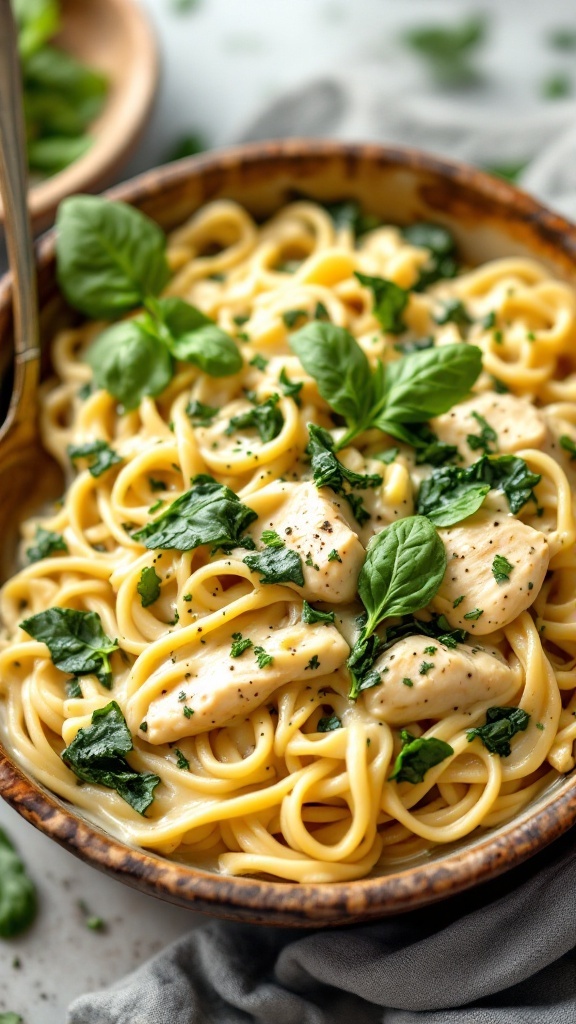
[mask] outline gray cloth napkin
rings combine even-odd
[[[287,1024],[557,1024],[576,1022],[576,830],[572,830],[550,848],[513,872],[449,901],[372,925],[308,933],[208,921],[111,988],[80,997],[70,1008],[66,1024]]]

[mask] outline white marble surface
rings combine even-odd
[[[219,146],[243,134],[243,128],[266,101],[319,72],[390,58],[403,25],[412,20],[453,19],[458,2],[443,0],[200,0],[187,12],[177,13],[178,0],[143,0],[158,32],[163,68],[156,109],[147,135],[125,176],[162,161],[174,141],[183,134],[200,131],[211,146]],[[199,916],[155,901],[96,872],[45,838],[0,801],[0,821],[23,853],[40,891],[40,913],[30,933],[13,942],[0,942],[0,1009],[21,1013],[26,1024],[63,1024],[67,1004],[76,994],[111,983],[200,920]],[[529,89],[558,62],[542,44],[544,24],[576,22],[574,2],[542,4],[540,0],[524,0],[522,24],[510,17],[503,24],[504,5],[495,0],[485,0],[477,5],[493,14],[499,42],[490,59],[498,66],[512,62]],[[79,906],[79,899],[106,923],[103,931],[89,931]]]

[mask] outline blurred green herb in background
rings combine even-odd
[[[576,27],[559,27],[551,31],[548,35],[548,42],[554,49],[570,52],[576,50]]]
[[[455,26],[441,25],[430,25],[409,29],[403,36],[403,43],[416,52],[425,60],[434,79],[441,85],[450,86],[473,84],[480,79],[480,74],[474,66],[472,59],[475,52],[485,41],[487,33],[487,21],[482,15],[475,15]]]
[[[541,83],[541,93],[544,98],[549,99],[558,99],[568,97],[572,92],[572,83],[570,77],[564,72],[557,72],[552,74]]]
[[[196,10],[202,5],[202,0],[170,0],[170,5],[175,13],[188,13]]]
[[[24,88],[24,108],[30,170],[44,176],[56,173],[84,154],[90,147],[92,140],[86,131],[91,122],[101,113],[108,90],[108,82],[103,74],[87,67],[66,52],[49,44],[62,25],[58,0],[11,0],[17,27]]]
[[[187,157],[199,154],[209,148],[205,139],[198,133],[190,133],[190,134],[182,136],[176,141],[166,155],[164,163],[172,162]]]
[[[513,183],[516,182],[528,165],[528,160],[492,165],[485,165],[484,170],[491,174]]]

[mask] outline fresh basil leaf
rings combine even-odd
[[[314,321],[290,336],[290,343],[306,372],[315,379],[321,396],[334,411],[345,417],[349,426],[359,427],[367,421],[374,399],[372,376],[367,357],[352,335],[346,329],[329,324]]]
[[[484,455],[470,467],[464,468],[450,466],[434,469],[430,477],[421,484],[417,504],[419,514],[426,516],[439,527],[451,526],[472,514],[481,506],[486,495],[490,489],[502,489],[507,499],[511,512],[516,515],[529,500],[536,500],[533,489],[540,481],[540,475],[532,472],[524,460],[514,455],[509,455],[493,458]]]
[[[281,431],[284,425],[284,418],[278,406],[279,398],[278,394],[274,394],[265,401],[256,405],[245,413],[232,417],[226,430],[226,434],[231,435],[234,431],[249,428],[255,428],[258,432],[261,442],[266,443],[272,441]]]
[[[395,762],[392,773],[388,779],[400,782],[406,781],[412,784],[417,784],[423,781],[427,771],[454,753],[454,749],[447,743],[435,737],[426,738],[422,737],[416,738],[406,730],[402,730],[401,735],[403,746]]]
[[[467,396],[482,370],[482,354],[480,348],[464,343],[460,343],[413,353],[386,366],[384,377],[384,397],[380,404],[382,410],[375,425],[390,433],[390,426],[394,424],[422,423],[447,411]]]
[[[176,297],[159,300],[153,304],[153,312],[167,331],[159,331],[160,336],[176,359],[194,364],[211,377],[220,377],[229,376],[238,372],[243,366],[243,360],[235,341],[213,321],[195,307]]]
[[[347,661],[347,665],[351,678],[351,684],[348,696],[352,700],[356,700],[360,693],[381,683],[381,675],[372,668],[381,651],[380,639],[374,634],[368,637],[363,628],[352,646],[350,655]]]
[[[425,517],[418,515],[404,518],[393,523],[372,538],[368,545],[366,557],[358,578],[358,592],[368,614],[365,632],[369,636],[386,617],[407,615],[425,607],[435,595],[445,574],[447,559],[445,548],[434,528]]]
[[[33,921],[37,911],[36,887],[26,872],[26,868],[4,830],[0,828],[0,939],[11,939],[25,931]]]
[[[142,607],[145,608],[153,604],[159,598],[161,591],[160,589],[161,579],[156,572],[154,566],[145,566],[141,571],[139,580],[136,588],[141,600]]]
[[[112,678],[109,655],[118,649],[118,644],[104,633],[99,615],[94,612],[84,612],[66,608],[53,607],[28,618],[20,623],[21,628],[36,640],[45,643],[49,650],[53,663],[58,669],[76,676],[95,674],[105,688],[111,688]]]
[[[95,440],[78,446],[68,445],[67,452],[72,463],[79,459],[85,460],[90,473],[93,477],[97,478],[114,466],[122,462],[122,458],[103,440]]]
[[[390,280],[379,277],[375,277],[358,272],[354,272],[355,276],[362,285],[371,289],[374,299],[373,313],[384,331],[390,333],[399,334],[407,329],[403,319],[403,314],[409,300],[409,292]]]
[[[170,273],[165,254],[166,240],[163,232],[153,221],[134,208],[120,202],[111,202],[100,197],[79,195],[65,199],[59,206],[56,223],[57,277],[64,295],[69,304],[92,318],[112,319],[143,303],[146,298],[157,295],[169,280]]]
[[[150,523],[133,534],[134,539],[141,541],[150,549],[173,549],[181,551],[188,551],[205,544],[210,544],[217,548],[223,545],[242,545],[242,534],[258,516],[254,511],[241,503],[234,491],[220,484],[208,475],[199,475],[193,478],[193,486]]]
[[[67,552],[69,548],[61,534],[52,531],[48,531],[38,525],[33,545],[26,549],[26,554],[30,563],[38,561],[47,557],[52,554],[60,551]]]
[[[369,519],[369,515],[366,511],[360,497],[352,494],[345,486],[346,484],[355,489],[365,489],[378,486],[383,482],[383,478],[377,474],[359,474],[346,468],[334,454],[334,443],[329,433],[323,429],[313,424],[308,424],[309,440],[307,451],[311,458],[311,466],[315,485],[319,488],[327,486],[343,497],[349,503],[360,526]]]
[[[144,397],[159,395],[172,380],[173,364],[170,352],[147,328],[147,323],[142,316],[116,324],[100,334],[88,351],[87,360],[93,371],[95,383],[118,400],[127,411],[136,408]]]
[[[297,552],[285,547],[280,549],[267,547],[264,551],[250,554],[244,557],[243,562],[253,571],[261,574],[259,582],[266,584],[286,583],[291,582],[299,586],[304,586],[304,578],[301,558]]]
[[[302,610],[302,621],[307,624],[322,623],[334,623],[335,615],[334,611],[324,612],[318,610],[314,608],[304,599]]]
[[[440,325],[444,325],[451,322],[457,326],[461,332],[474,322],[467,310],[462,301],[458,299],[451,299],[444,303],[443,309],[435,318],[436,323]]]
[[[325,716],[320,718],[318,722],[317,729],[318,732],[330,732],[342,728],[342,723],[340,719],[337,715],[333,714],[332,716]]]
[[[60,30],[60,13],[58,0],[12,0],[12,8],[18,31],[18,47],[21,58],[27,60],[55,35]]]
[[[450,279],[456,276],[458,269],[455,241],[447,229],[439,225],[425,222],[419,222],[402,229],[402,235],[409,244],[430,250],[430,255],[428,261],[420,270],[418,280],[413,287],[414,291],[423,291],[440,279]]]
[[[186,413],[195,426],[209,426],[219,411],[219,409],[205,404],[197,400],[191,400],[186,407]]]
[[[511,750],[510,740],[520,731],[525,731],[531,716],[521,708],[513,707],[490,707],[486,713],[486,721],[484,725],[467,731],[468,742],[472,742],[476,737],[480,738],[483,744],[489,752],[504,757],[510,756]]]
[[[113,789],[132,807],[142,815],[154,800],[154,791],[161,779],[148,771],[140,772],[133,770],[125,757],[133,748],[133,741],[120,707],[114,700],[104,707],[93,712],[90,726],[79,729],[71,744],[62,752],[62,759],[78,778],[85,782],[97,784]]]

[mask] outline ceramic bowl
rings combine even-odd
[[[120,169],[134,150],[150,113],[158,79],[158,64],[155,40],[142,8],[133,0],[61,0],[62,28],[54,43],[87,65],[104,73],[109,81],[109,90],[103,111],[87,130],[94,142],[85,154],[62,171],[31,186],[29,193],[29,208],[35,232],[40,231],[52,223],[57,206],[67,194],[100,190],[116,178]],[[0,223],[4,217],[0,201]]]
[[[283,143],[259,144],[197,157],[147,173],[109,192],[110,197],[132,203],[169,229],[179,224],[205,202],[221,197],[236,198],[258,216],[268,215],[299,192],[325,202],[354,197],[385,221],[403,223],[425,219],[445,224],[456,236],[463,258],[471,264],[506,255],[528,255],[538,258],[564,279],[576,278],[576,228],[508,184],[476,170],[404,149],[293,140]],[[93,824],[21,771],[7,752],[0,750],[0,789],[5,799],[38,828],[84,860],[129,884],[161,898],[202,912],[261,923],[300,926],[336,925],[375,919],[420,907],[477,885],[521,863],[576,823],[576,772],[561,779],[512,822],[489,831],[481,831],[389,875],[336,884],[296,884],[241,877],[225,877],[190,867],[126,845]],[[39,290],[45,345],[56,325],[68,322],[73,315],[63,304],[55,283],[54,235],[51,231],[38,246]],[[9,346],[11,320],[9,279],[0,282],[0,352]],[[0,536],[6,537],[18,513],[8,490],[3,497]]]

